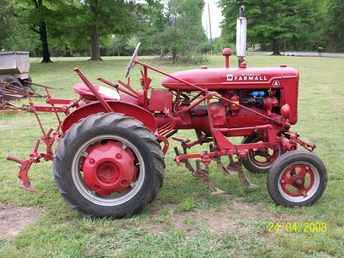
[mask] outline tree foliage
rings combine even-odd
[[[41,43],[41,49],[44,62],[50,62],[50,46],[52,46],[54,52],[58,54],[68,55],[79,54],[83,55],[89,53],[92,60],[100,60],[100,55],[101,45],[105,45],[109,38],[115,36],[125,40],[124,45],[135,31],[141,27],[142,22],[143,10],[140,6],[154,4],[155,0],[148,0],[144,3],[140,0],[137,4],[135,1],[115,0],[16,0],[14,3],[9,0],[0,0],[7,3],[2,5],[14,8],[17,15],[16,21],[13,24],[19,25],[18,28],[7,26],[4,21],[1,25],[9,29],[2,34],[6,40],[6,44],[0,41],[0,46],[6,46],[6,49],[14,49],[21,45],[9,40],[11,31],[17,39],[23,31],[29,30],[32,34],[36,33]],[[9,23],[10,12],[9,8],[1,8],[1,16]],[[28,37],[25,32],[22,36]],[[30,46],[29,51],[35,48]]]
[[[300,49],[313,44],[312,37],[317,31],[317,23],[319,20],[317,14],[321,1],[315,0],[273,0],[271,1],[261,0],[245,2],[246,12],[248,19],[248,39],[251,44],[260,44],[262,48],[272,50],[274,54],[279,54],[280,49]],[[225,19],[223,25],[223,35],[228,41],[233,42],[235,35],[235,24],[239,6],[238,1],[232,0],[222,0],[221,5]]]
[[[138,41],[142,42],[141,53],[173,57],[173,61],[182,60],[191,60],[209,50],[209,44],[202,27],[202,13],[204,6],[204,0],[72,0],[0,0],[0,49],[11,50],[29,50],[33,56],[41,55],[44,62],[50,62],[50,55],[57,56],[81,56],[90,55],[92,60],[100,60],[100,55],[127,55],[131,52]],[[258,46],[264,50],[273,50],[276,55],[283,50],[315,50],[324,48],[330,51],[344,51],[344,0],[258,0],[254,1],[245,1],[246,11],[248,19],[248,42],[253,46]],[[213,48],[218,50],[225,46],[234,46],[235,38],[235,25],[238,12],[238,0],[218,0],[224,16],[222,36],[214,41]]]
[[[158,34],[158,42],[161,47],[161,51],[163,54],[170,53],[174,61],[177,61],[178,55],[191,60],[196,55],[200,53],[202,48],[207,41],[205,34],[202,27],[202,12],[204,5],[203,0],[169,0],[166,5],[166,9],[163,16],[160,20],[160,31]]]
[[[326,30],[327,36],[329,43],[329,48],[332,50],[340,51],[344,51],[344,0],[329,0],[327,4],[327,11],[328,9],[327,15]]]
[[[80,7],[78,11],[80,17],[75,25],[83,31],[86,32],[86,40],[90,42],[91,52],[91,60],[100,60],[100,41],[103,36],[110,34],[122,34],[131,32],[134,28],[135,22],[133,11],[135,11],[135,4],[132,2],[126,2],[122,0],[86,0],[80,2]]]
[[[17,21],[22,24],[27,24],[28,28],[32,33],[36,33],[39,38],[41,44],[42,58],[42,62],[46,63],[51,62],[50,55],[48,35],[48,27],[55,28],[58,24],[56,18],[54,14],[54,7],[60,0],[55,1],[51,0],[17,0],[15,7],[16,11]]]
[[[1,5],[0,12],[0,49],[2,45],[3,46],[7,45],[11,36],[11,30],[14,26],[14,19],[13,17],[14,13],[14,9],[13,7],[8,0],[0,0],[0,7]]]
[[[259,44],[263,50],[273,50],[276,55],[281,50],[308,50],[327,49],[331,51],[344,51],[344,23],[344,0],[273,0],[269,1],[263,0],[245,1],[246,10],[248,18],[248,41],[252,44]],[[229,42],[234,42],[235,32],[235,23],[238,11],[238,3],[234,0],[221,0],[220,4],[225,18],[222,25],[223,29],[223,33],[222,37]]]

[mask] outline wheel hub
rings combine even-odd
[[[88,148],[86,152],[88,153],[82,164],[82,169],[84,177],[84,182],[90,190],[94,191],[101,196],[106,196],[116,192],[121,192],[129,188],[132,183],[136,181],[137,177],[137,169],[135,165],[135,156],[128,148],[124,148],[121,143],[113,141],[107,141],[105,144],[99,143]]]
[[[294,197],[303,196],[307,196],[307,195],[309,191],[313,186],[315,182],[314,175],[314,173],[310,167],[306,165],[302,164],[295,164],[286,169],[282,175],[280,185],[281,183],[282,190],[287,194]]]

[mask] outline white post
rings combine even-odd
[[[245,9],[242,1],[240,6],[239,13],[239,17],[237,18],[236,31],[236,51],[238,59],[239,66],[240,66],[245,63],[246,50],[247,38],[247,20],[245,16]]]
[[[247,21],[246,17],[239,17],[237,18],[236,33],[236,48],[237,56],[240,57],[245,57],[246,55],[246,47],[247,29]]]

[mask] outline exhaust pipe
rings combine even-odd
[[[246,51],[247,28],[247,20],[245,16],[245,8],[243,2],[244,1],[240,1],[239,13],[239,17],[237,18],[236,31],[236,51],[238,58],[239,67],[246,67],[245,61]]]

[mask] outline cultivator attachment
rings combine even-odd
[[[17,162],[19,165],[19,169],[18,176],[21,185],[23,189],[31,192],[35,192],[35,189],[31,185],[29,177],[29,173],[31,166],[35,163],[39,163],[42,159],[48,161],[53,159],[53,152],[52,147],[55,142],[59,137],[59,133],[51,129],[46,133],[44,132],[43,136],[37,140],[33,148],[31,153],[27,159],[20,159],[16,157],[9,155],[6,160]],[[39,148],[42,143],[45,145],[45,152],[39,152]]]
[[[74,103],[70,100],[52,98],[49,91],[50,87],[48,86],[32,83],[33,84],[38,86],[44,88],[46,94],[44,97],[46,101],[47,105],[34,104],[30,96],[28,100],[29,104],[28,105],[18,106],[10,102],[6,102],[7,109],[11,109],[19,111],[26,111],[32,113],[36,119],[38,125],[40,129],[42,134],[33,147],[32,151],[26,159],[22,159],[9,155],[6,160],[17,162],[19,166],[18,178],[19,178],[21,187],[27,191],[34,192],[35,190],[31,185],[29,177],[29,172],[32,165],[38,163],[43,160],[48,161],[53,160],[54,155],[53,152],[53,146],[57,139],[61,136],[60,129],[62,123],[62,119],[59,113],[67,114],[69,112],[69,108],[73,107]],[[53,129],[53,128],[48,129],[44,128],[43,123],[39,115],[39,112],[45,112],[54,113],[56,117],[57,121],[57,128]],[[40,152],[39,149],[41,145],[44,145],[44,152]]]
[[[182,162],[189,171],[190,171],[192,175],[198,178],[206,185],[213,195],[216,195],[225,193],[225,192],[216,186],[215,185],[215,184],[210,181],[209,176],[209,170],[207,165],[203,168],[201,168],[201,162],[200,160],[196,160],[196,165],[194,168],[188,159],[184,160],[180,161],[181,164]],[[181,154],[179,151],[177,147],[174,148],[176,155],[176,161],[180,154]],[[185,155],[187,154],[185,150],[183,150]]]
[[[235,175],[235,169],[233,169],[235,164],[232,156],[229,156],[229,164],[227,165],[225,165],[223,161],[222,162],[221,157],[217,157],[213,160],[215,160],[217,164],[217,168],[221,171],[226,175],[231,176]],[[212,144],[209,145],[210,152],[214,152],[215,150],[214,145]]]
[[[207,139],[200,139],[194,142],[190,142],[190,140],[186,140],[173,137],[174,140],[181,142],[182,154],[177,146],[174,149],[176,156],[175,161],[176,159],[177,164],[183,163],[186,168],[190,171],[192,175],[198,178],[206,185],[213,195],[223,194],[226,192],[221,189],[217,187],[214,183],[210,181],[209,176],[209,165],[212,160],[214,160],[217,162],[217,166],[225,175],[230,176],[237,174],[239,177],[240,182],[245,189],[250,190],[255,189],[256,185],[252,184],[242,168],[242,164],[239,155],[237,161],[234,161],[233,155],[228,155],[229,160],[229,164],[226,166],[221,159],[221,156],[212,156],[216,153],[213,144],[209,145],[210,152],[205,152],[202,154],[188,154],[188,149],[195,145],[200,143],[207,142]],[[195,159],[195,166],[191,165],[190,159]]]

